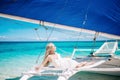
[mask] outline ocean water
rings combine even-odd
[[[45,45],[46,47],[47,42],[0,42],[0,80],[19,80],[22,75],[23,72],[27,71],[33,67],[35,64],[36,66],[36,61],[39,55],[40,55],[38,62],[39,64],[42,61],[45,50]],[[71,56],[72,52],[75,47],[83,49],[86,48],[88,48],[93,49],[90,47],[93,47],[93,42],[82,42],[84,41],[78,42],[72,42],[68,41],[70,42],[52,42],[56,45],[57,49],[56,52],[58,52],[63,57],[67,57]],[[116,80],[120,79],[120,77],[106,75],[90,73],[79,72],[81,73],[77,73],[74,77],[70,78],[70,80],[76,80],[73,78],[77,77],[77,80]],[[43,76],[39,77],[40,76],[35,76],[29,79],[30,80],[56,80],[57,77],[56,76],[50,77]],[[100,42],[96,42],[96,44],[94,48],[98,48],[105,42],[103,41],[98,41]],[[79,55],[84,56],[86,56],[90,54],[90,51],[86,52],[83,52],[79,53]],[[120,52],[116,52],[115,54],[119,57],[120,56]],[[119,43],[119,48],[120,46],[120,41]],[[77,54],[76,56],[78,56]]]

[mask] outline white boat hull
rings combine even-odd
[[[107,69],[103,68],[92,68],[88,69],[82,70],[84,72],[88,72],[101,74],[111,75],[116,76],[120,76],[120,68],[105,68]]]
[[[113,58],[109,58],[104,62],[103,63],[96,66],[89,68],[85,68],[84,70],[84,68],[79,71],[87,72],[96,73],[103,74],[116,76],[120,76],[120,59],[116,57],[111,57]]]

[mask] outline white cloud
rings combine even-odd
[[[38,38],[34,38],[34,40],[41,41],[47,41],[47,36],[46,38],[44,37],[40,38],[36,37]],[[55,40],[59,40],[59,39],[55,37],[51,37],[50,36],[49,41],[53,40],[57,41]]]
[[[68,38],[77,39],[84,39],[84,36],[73,36],[71,37]]]
[[[52,38],[49,39],[51,40],[60,40],[58,38],[54,37]]]
[[[84,37],[88,38],[94,38],[94,36],[88,36],[90,35]]]
[[[4,36],[0,36],[0,39],[6,39],[8,37]]]

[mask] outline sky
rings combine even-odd
[[[89,41],[93,40],[94,36],[93,34],[83,33],[67,30],[62,29],[54,28],[54,26],[48,27],[50,26],[46,26],[47,28],[47,29],[42,26],[38,25],[40,24],[36,24],[20,21],[14,20],[6,18],[0,17],[0,41],[48,41],[46,40],[51,41],[79,41],[77,40],[82,41],[87,41],[91,40]],[[106,40],[107,38],[99,36],[98,37],[97,39],[100,40]],[[37,28],[37,30],[34,29]]]

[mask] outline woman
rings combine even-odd
[[[56,49],[55,45],[53,43],[49,43],[46,47],[46,50],[44,58],[40,66],[38,66],[37,65],[36,70],[42,69],[40,68],[48,66],[51,62],[52,64],[55,59],[58,59],[58,54],[55,53]],[[55,67],[57,67],[57,65],[55,64],[52,65]]]
[[[53,43],[49,43],[46,47],[46,51],[43,62],[40,64],[42,65],[40,65],[35,68],[37,71],[43,68],[44,67],[48,66],[50,63],[56,68],[59,68],[57,67],[62,68],[78,68],[84,66],[86,63],[87,62],[79,63],[71,59],[63,58],[59,57],[61,56],[55,52],[56,50],[56,48],[54,44]]]

